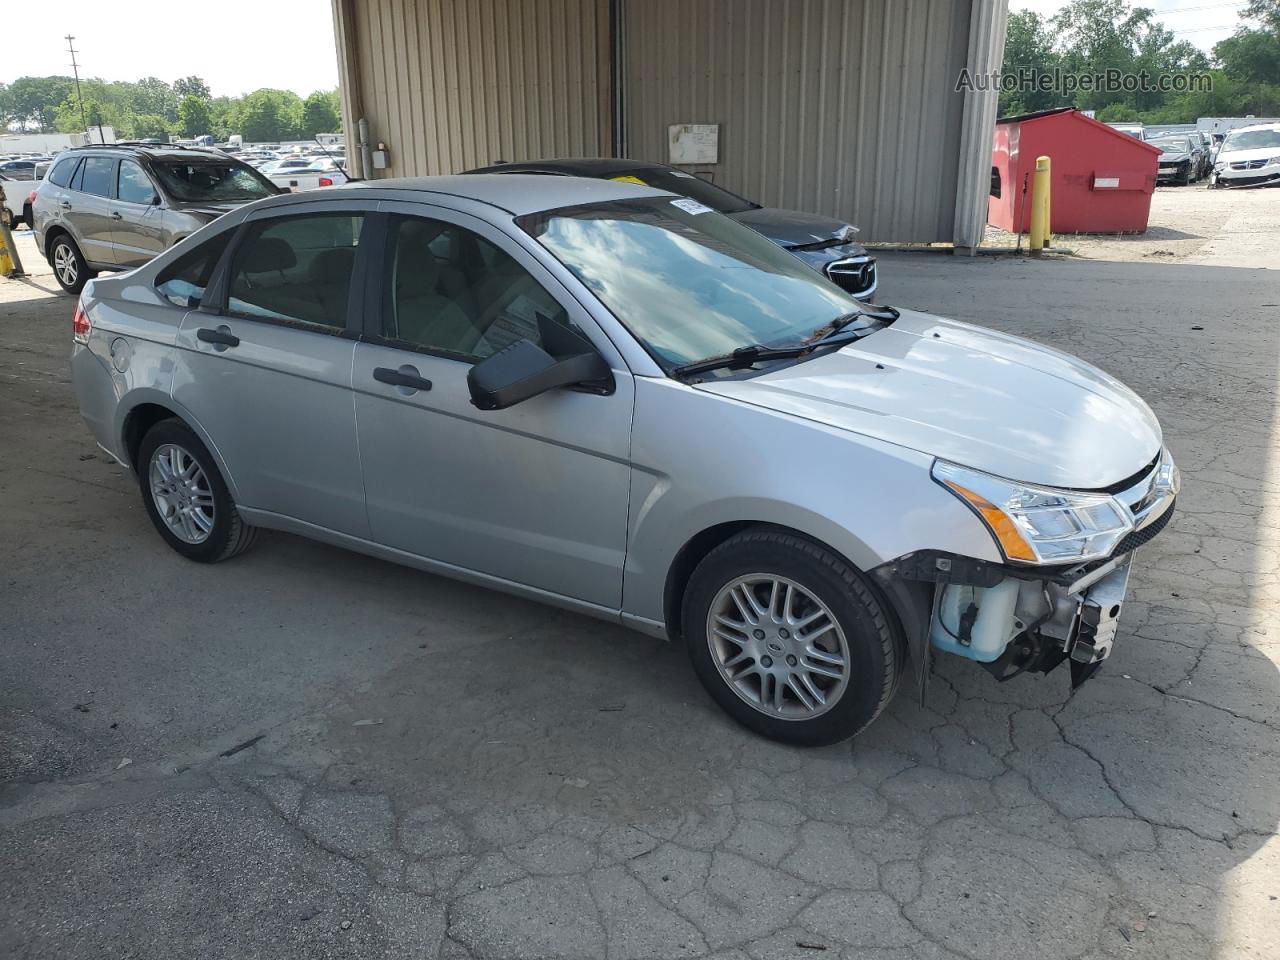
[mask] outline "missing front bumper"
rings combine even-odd
[[[1127,590],[1132,554],[1127,554],[1069,583],[1006,578],[987,586],[938,582],[935,591],[929,634],[931,648],[975,660],[1003,681],[1026,671],[1048,673],[1065,660],[1071,664],[1073,688],[1088,679],[1112,652]]]

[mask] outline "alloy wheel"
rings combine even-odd
[[[848,686],[850,655],[844,632],[830,609],[810,591],[788,578],[767,574],[747,574],[728,582],[717,594],[707,615],[706,634],[712,657],[721,676],[740,698],[762,714],[785,720],[807,720],[829,711],[839,700]]]
[[[203,543],[209,536],[214,526],[216,517],[213,491],[205,474],[198,462],[187,450],[175,444],[164,444],[156,448],[151,458],[148,472],[150,492],[157,512],[171,533],[184,542],[193,545]]]
[[[74,251],[65,242],[60,242],[54,247],[53,258],[53,267],[63,284],[69,287],[77,282],[79,269]]]

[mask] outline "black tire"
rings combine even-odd
[[[88,280],[93,276],[81,252],[70,236],[64,233],[57,236],[50,245],[48,253],[48,261],[54,268],[54,276],[61,287],[70,294],[79,294]],[[69,280],[64,271],[58,268],[58,263],[63,250],[75,267],[74,279]]]
[[[256,538],[257,528],[248,525],[239,514],[215,462],[199,438],[185,423],[175,418],[159,422],[148,431],[140,444],[136,471],[145,509],[152,522],[164,540],[177,552],[188,559],[204,563],[215,563],[234,557],[250,547]],[[161,515],[161,510],[151,489],[151,465],[157,450],[166,445],[176,446],[190,455],[204,474],[213,503],[213,525],[202,542],[190,543],[175,535]]]
[[[682,613],[683,631],[692,665],[704,687],[723,709],[744,726],[768,738],[799,745],[827,745],[856,736],[880,714],[895,694],[903,660],[903,649],[896,621],[865,577],[840,557],[803,537],[771,528],[761,527],[740,532],[710,552],[695,569],[685,594]],[[844,690],[826,712],[807,719],[785,719],[762,712],[739,695],[719,671],[706,630],[711,608],[721,590],[738,577],[756,573],[784,577],[815,596],[828,608],[844,633],[848,650],[848,676]]]

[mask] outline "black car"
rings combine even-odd
[[[684,195],[750,227],[786,249],[859,299],[869,300],[878,286],[876,262],[862,245],[853,240],[858,228],[839,220],[800,211],[764,207],[695,175],[668,165],[624,159],[600,158],[582,158],[503,163],[467,171],[471,174],[515,173],[572,176],[633,182]]]

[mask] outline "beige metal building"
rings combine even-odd
[[[451,173],[498,161],[577,156],[619,156],[673,163],[762,203],[839,216],[861,226],[863,240],[952,243],[967,249],[979,243],[985,223],[996,93],[956,89],[962,70],[988,75],[1001,65],[1008,0],[333,0],[350,168],[371,177]]]

